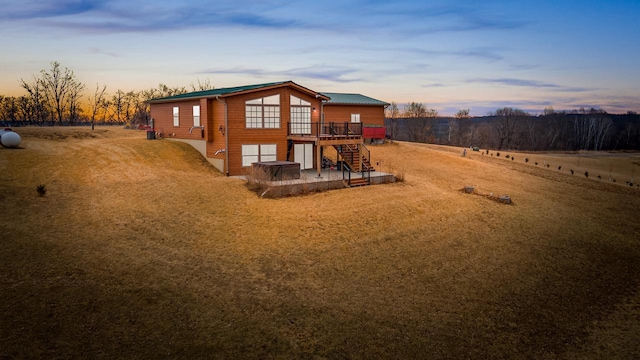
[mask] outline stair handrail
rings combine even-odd
[[[346,168],[345,163],[343,158],[343,161],[341,165],[342,171],[342,177],[343,181],[347,180],[347,184],[350,185],[351,185],[351,171],[346,171]],[[345,179],[347,176],[345,176],[345,170],[347,174],[348,174],[348,179]]]
[[[352,149],[350,145],[348,144],[342,144],[344,145],[340,145],[340,150],[341,148],[340,154],[343,160],[348,162],[351,169],[352,168],[353,170],[354,158],[354,152],[358,149]]]
[[[364,169],[362,172],[362,177],[367,179],[367,182],[370,186],[371,182],[371,171],[369,167],[368,166],[366,172]]]
[[[364,143],[359,145],[360,149],[360,153],[363,158],[369,161],[371,161],[370,154],[370,150],[366,147]],[[364,164],[364,161],[363,162]]]
[[[360,156],[361,158],[362,174],[364,178],[366,173],[367,180],[368,184],[371,184],[371,166],[370,166],[366,164],[371,162],[370,154],[370,150],[363,144],[359,144],[360,150]]]

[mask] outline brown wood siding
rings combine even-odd
[[[209,117],[209,128],[210,138],[213,141],[207,141],[207,157],[226,160],[225,153],[220,153],[215,156],[215,152],[226,148],[225,137],[227,132],[225,128],[225,123],[224,118],[225,114],[224,103],[214,99],[208,99]],[[220,130],[222,127],[223,131]]]
[[[308,95],[291,88],[285,87],[274,89],[236,96],[226,98],[228,106],[228,114],[229,154],[229,175],[242,175],[246,173],[247,169],[242,167],[242,145],[269,144],[276,144],[277,156],[277,160],[286,160],[287,150],[287,128],[290,117],[290,95],[293,95],[311,103],[311,122],[318,122],[320,119],[320,101],[314,97]],[[280,129],[256,129],[246,128],[245,107],[245,101],[275,95],[280,94]],[[315,113],[312,108],[316,109]]]
[[[150,105],[151,111],[151,116],[154,120],[156,131],[161,132],[165,138],[171,138],[203,140],[201,129],[194,129],[190,135],[189,130],[193,125],[193,106],[197,105],[201,105],[201,125],[206,123],[204,117],[206,113],[206,109],[203,110],[200,100],[193,100],[191,101],[186,101],[169,103],[153,104]],[[179,107],[179,127],[173,126],[173,106]]]
[[[351,122],[351,114],[360,114],[360,122],[366,125],[375,125],[384,126],[384,106],[362,105],[348,105],[324,104],[325,122]]]

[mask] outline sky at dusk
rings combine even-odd
[[[615,113],[640,110],[640,0],[434,1],[329,0],[316,2],[289,0],[176,1],[70,0],[0,0],[0,26],[2,49],[0,53],[0,95],[23,95],[19,79],[28,80],[55,61],[74,71],[79,80],[87,85],[86,98],[97,84],[106,84],[108,92],[148,89],[162,83],[172,86],[185,86],[208,79],[216,88],[290,80],[316,91],[361,93],[388,102],[421,102],[445,115],[453,115],[461,108],[469,108],[472,115],[484,115],[500,107],[510,106],[538,114],[549,105],[557,110],[596,107]]]

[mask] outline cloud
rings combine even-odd
[[[0,19],[11,20],[39,20],[38,25],[46,25],[50,27],[101,33],[126,32],[160,32],[183,29],[202,28],[231,28],[235,27],[269,29],[280,29],[304,27],[303,23],[294,17],[280,16],[270,16],[263,10],[264,4],[244,3],[248,1],[237,0],[231,5],[217,4],[213,7],[209,1],[181,2],[159,1],[138,1],[133,7],[129,1],[83,0],[64,0],[51,3],[27,0],[21,3],[4,6]],[[270,9],[278,9],[277,4]]]
[[[394,20],[388,21],[385,25],[385,29],[391,26],[401,28],[406,24],[412,24],[403,31],[417,35],[423,35],[447,32],[472,32],[488,30],[512,30],[522,28],[530,23],[520,20],[518,14],[508,14],[506,9],[511,8],[498,3],[490,3],[484,2],[480,5],[471,2],[465,4],[443,1],[438,5],[437,1],[421,2],[412,0],[398,1],[365,0],[353,3],[352,7],[346,10],[359,14],[361,18],[379,17]]]
[[[510,86],[519,87],[537,88],[542,89],[548,89],[556,91],[571,92],[585,92],[595,90],[590,88],[572,87],[567,87],[552,83],[548,83],[535,80],[522,79],[512,78],[498,78],[494,79],[486,78],[473,78],[465,80],[472,83],[493,84]]]
[[[210,1],[200,0],[185,2],[174,2],[166,0],[147,0],[137,1],[134,7],[128,0],[63,0],[50,3],[39,1],[27,0],[20,3],[6,6],[0,18],[10,20],[47,19],[38,23],[58,28],[94,32],[159,32],[184,29],[203,28],[231,29],[238,28],[283,30],[311,30],[344,35],[365,32],[398,36],[405,34],[424,34],[453,31],[503,30],[518,28],[523,24],[512,17],[506,17],[477,5],[471,6],[450,5],[432,6],[413,1],[388,2],[382,1],[358,1],[346,4],[340,1],[329,0],[321,5],[302,1],[275,0],[264,2],[237,0],[228,3],[218,2],[213,6]]]
[[[499,108],[510,107],[520,109],[531,114],[538,114],[542,112],[545,107],[554,106],[558,104],[550,101],[542,100],[538,101],[522,100],[491,100],[489,101],[470,101],[444,102],[433,104],[443,115],[453,115],[460,109],[470,109],[471,116],[484,116],[494,112]]]
[[[306,67],[281,70],[272,70],[253,68],[246,68],[238,67],[226,69],[208,69],[198,72],[198,74],[237,74],[259,76],[259,77],[300,78],[320,80],[324,80],[333,82],[344,83],[361,81],[363,79],[351,77],[358,70],[345,67],[325,66],[319,65]]]
[[[499,53],[497,49],[489,48],[475,48],[467,50],[455,51],[429,50],[413,48],[414,49],[406,49],[407,51],[428,56],[448,56],[464,58],[474,58],[486,60],[491,61],[499,61],[505,58]]]
[[[93,47],[88,50],[88,51],[90,54],[94,54],[103,55],[116,58],[119,57],[120,57],[120,55],[115,53],[105,51],[100,49],[96,47]]]
[[[11,4],[4,4],[4,1],[0,1],[0,5],[3,10],[0,14],[0,19],[11,20],[33,19],[46,18],[83,14],[95,10],[102,8],[104,0],[62,0],[53,2],[24,0],[19,2],[11,1]]]
[[[425,84],[420,86],[423,88],[439,88],[446,87],[448,86],[442,83],[433,83],[431,84]]]

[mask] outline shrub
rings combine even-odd
[[[392,173],[395,178],[396,183],[397,182],[404,182],[405,180],[405,172],[403,168],[398,168],[393,163],[389,164],[388,163],[389,172]]]
[[[270,179],[270,175],[266,172],[257,168],[251,167],[247,170],[246,179],[247,183],[246,184],[249,189],[253,191],[262,196],[269,191],[271,186],[267,183]]]
[[[529,161],[529,159],[527,158],[525,158],[525,163],[528,163]]]
[[[572,175],[574,174],[574,170],[572,168],[570,171]]]
[[[510,157],[510,155],[508,154],[505,156],[508,160]]]
[[[586,176],[588,179],[589,175],[588,171],[585,171],[584,176],[585,174],[585,178]]]
[[[538,162],[535,162],[536,167],[538,164]]]
[[[496,154],[497,157],[500,157],[500,153],[498,151]]]
[[[46,194],[46,185],[42,184],[41,184],[37,186],[36,189],[37,192],[40,197],[44,197]]]
[[[558,170],[561,170],[562,166],[558,166]]]

